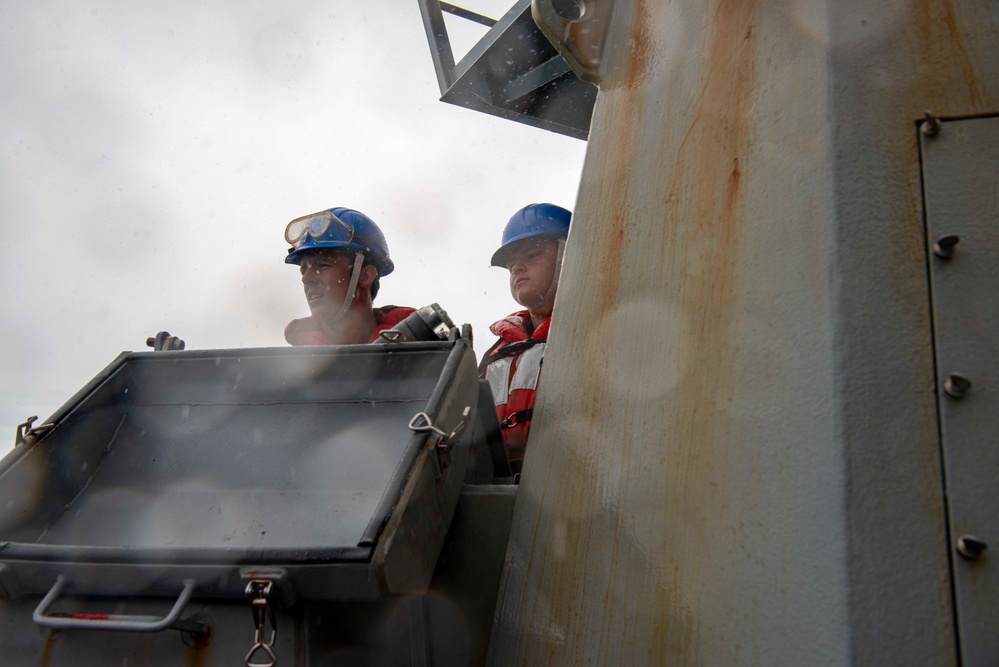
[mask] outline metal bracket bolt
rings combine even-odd
[[[963,399],[971,389],[971,381],[962,375],[957,373],[952,373],[944,382],[943,388],[946,394],[952,398],[957,399]]]
[[[925,110],[925,119],[921,124],[920,129],[924,136],[934,136],[940,133],[942,126],[940,119],[935,116],[931,110]]]
[[[27,444],[30,438],[43,434],[56,426],[52,423],[45,423],[38,426],[34,426],[34,422],[38,419],[37,415],[28,418],[24,423],[17,425],[15,436],[15,447],[23,444]]]
[[[976,560],[980,558],[985,550],[988,546],[986,542],[972,535],[962,535],[957,539],[956,548],[960,556],[968,560]]]
[[[154,351],[175,350],[185,350],[185,342],[178,338],[169,334],[169,332],[161,331],[154,337],[148,337],[146,340],[146,345],[154,349]]]
[[[956,247],[960,240],[959,235],[948,235],[940,238],[936,241],[933,247],[933,252],[935,256],[941,259],[949,259],[954,255]]]

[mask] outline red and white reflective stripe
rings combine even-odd
[[[109,621],[132,622],[151,622],[160,621],[161,617],[145,615],[111,614],[95,613],[76,613],[67,615],[68,618],[77,619],[88,621]]]
[[[536,390],[546,343],[539,343],[520,354],[517,358],[517,366],[509,386],[509,392],[521,389]]]
[[[491,363],[486,367],[485,378],[489,382],[493,395],[495,405],[502,405],[508,402],[509,394],[515,390],[536,390],[546,343],[539,343],[517,355],[499,359]],[[515,361],[516,365],[511,378],[511,369]]]
[[[488,382],[494,398],[495,405],[501,405],[507,402],[509,391],[509,381],[510,371],[514,357],[505,357],[489,364],[486,368],[485,378]]]

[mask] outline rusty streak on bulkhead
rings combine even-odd
[[[689,119],[672,120],[672,134],[659,116],[665,113],[664,99],[650,105],[648,87],[662,82],[649,81],[669,74],[652,68],[667,68],[649,30],[648,14],[656,5],[636,1],[626,65],[615,69],[623,78],[601,82],[601,104],[612,109],[602,129],[614,128],[614,140],[601,147],[611,150],[601,184],[585,184],[597,199],[586,207],[603,215],[596,247],[598,271],[588,274],[594,284],[583,289],[597,321],[636,294],[622,278],[625,265],[644,251],[643,261],[651,260],[640,236],[646,227],[634,223],[650,216],[660,216],[661,262],[674,269],[668,275],[689,277],[680,284],[658,285],[655,277],[665,278],[667,269],[649,266],[649,282],[661,298],[668,289],[692,325],[692,335],[680,343],[681,352],[691,360],[680,390],[671,400],[669,455],[653,465],[668,465],[672,472],[663,477],[674,484],[658,498],[663,516],[676,515],[679,499],[698,492],[687,481],[704,481],[713,460],[723,452],[713,451],[730,427],[725,421],[724,361],[733,348],[738,308],[738,265],[744,225],[744,180],[749,172],[748,155],[752,140],[751,109],[757,58],[754,30],[757,2],[723,0],[717,4],[700,72],[701,86]],[[683,578],[671,567],[673,586],[665,592],[657,586],[644,592],[646,609],[656,608],[657,648],[652,654],[688,653],[696,628],[684,609],[684,594],[675,584]],[[609,582],[633,557],[642,557],[626,538],[628,516],[607,516],[593,522],[565,520],[567,550],[580,554],[596,531],[613,552],[607,562]],[[615,420],[607,411],[609,359],[603,338],[587,335],[584,356],[593,370],[583,371],[588,391],[576,393],[581,413],[591,420]],[[578,617],[570,601],[586,572],[571,563],[535,562],[536,532],[528,568],[541,567],[559,601],[570,642]],[[560,489],[560,503],[585,505],[597,482],[586,471],[585,461],[570,461],[560,473],[560,479],[576,478],[574,485]],[[659,201],[676,204],[645,210],[635,173],[643,169],[656,174],[674,174],[671,180],[655,186],[664,189]],[[628,613],[615,605],[607,590],[598,645],[608,652],[615,643],[605,635],[614,628],[614,616]],[[614,441],[603,443],[618,450],[613,456],[628,460],[632,437],[627,424],[616,424]],[[649,150],[650,138],[661,142],[661,150]],[[688,266],[699,259],[706,260],[698,270]],[[686,122],[686,140],[676,138]],[[690,248],[701,249],[700,257],[691,257]],[[586,456],[602,456],[601,452],[586,452]]]
[[[670,424],[667,487],[662,503],[664,512],[675,514],[695,496],[701,498],[702,512],[724,511],[724,506],[712,508],[709,498],[713,474],[731,473],[724,448],[733,427],[726,408],[733,388],[726,386],[726,360],[735,353],[739,303],[739,267],[746,223],[744,178],[753,173],[749,157],[753,139],[751,111],[756,79],[756,1],[720,0],[716,6],[701,67],[702,87],[694,105],[691,123],[675,157],[666,154],[662,159],[675,161],[675,176],[666,188],[678,203],[666,209],[664,252],[668,261],[678,268],[671,275],[685,277],[682,283],[672,286],[692,333],[680,348],[690,360],[673,400],[668,403],[672,413],[665,422]],[[697,620],[690,618],[684,596],[696,593],[680,583],[696,584],[700,577],[685,577],[681,570],[688,560],[674,562],[674,584],[670,595],[654,597],[658,633],[656,656],[678,655],[695,661]],[[675,138],[663,136],[662,143],[676,147]]]

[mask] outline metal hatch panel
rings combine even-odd
[[[999,438],[999,262],[999,116],[958,120],[929,119],[920,129],[933,314],[942,451],[949,518],[949,535],[958,631],[963,665],[999,665]]]

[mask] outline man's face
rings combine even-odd
[[[300,268],[305,295],[313,316],[333,316],[339,311],[345,299],[351,276],[351,260],[333,249],[317,249],[303,254]]]
[[[505,264],[510,273],[510,287],[513,298],[531,312],[550,306],[553,294],[548,294],[554,281],[558,250],[558,242],[553,239],[526,239],[515,244],[508,253]]]

